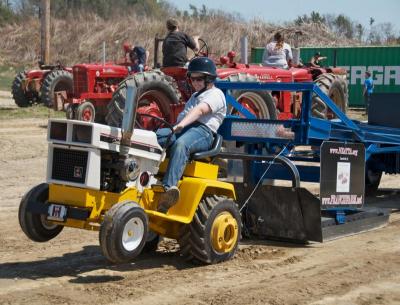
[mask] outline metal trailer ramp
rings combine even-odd
[[[299,243],[314,242],[323,242],[363,232],[384,226],[388,222],[390,211],[389,209],[376,208],[367,208],[360,210],[356,210],[346,211],[346,215],[341,217],[339,221],[335,213],[325,210],[321,210],[320,201],[318,198],[306,189],[301,187],[291,187],[267,185],[262,185],[252,194],[254,187],[250,187],[243,183],[235,183],[235,188],[238,202],[240,207],[243,207],[242,211],[244,226],[244,234],[251,238],[280,240]],[[243,205],[251,195],[251,197],[244,208]]]

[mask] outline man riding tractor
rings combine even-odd
[[[191,154],[201,151],[205,151],[209,149],[213,143],[214,137],[226,114],[227,109],[225,97],[222,91],[215,87],[213,83],[217,76],[216,67],[213,61],[206,57],[196,57],[189,63],[187,75],[195,91],[187,102],[183,111],[178,116],[177,123],[172,130],[176,133],[170,138],[171,130],[167,128],[162,129],[157,132],[159,139],[160,145],[164,147],[166,139],[170,139],[171,152],[170,159],[167,169],[163,179],[163,186],[166,191],[160,199],[159,206],[159,211],[166,211],[179,200],[179,191],[177,184],[183,173],[186,164]]]

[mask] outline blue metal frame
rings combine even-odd
[[[365,144],[366,150],[366,160],[369,160],[371,156],[375,154],[396,155],[400,154],[400,129],[380,126],[375,126],[349,119],[320,88],[313,83],[280,83],[236,82],[218,81],[214,85],[223,90],[227,98],[227,103],[241,113],[242,118],[231,116],[227,117],[218,132],[227,140],[233,140],[242,142],[250,145],[260,143],[271,145],[286,145],[289,147],[293,147],[297,145],[311,145],[318,148],[324,141],[357,142]],[[289,120],[268,120],[256,119],[255,116],[241,106],[228,92],[232,90],[267,91],[287,91],[302,92],[301,117]],[[294,135],[294,139],[286,139],[275,137],[262,137],[232,136],[231,131],[232,125],[236,122],[240,122],[274,124],[283,124],[286,128],[290,128]],[[320,97],[327,107],[337,118],[333,120],[328,120],[316,118],[311,116],[311,111],[312,99],[313,93]],[[302,181],[310,181],[315,182],[319,181],[319,176],[316,178],[316,170],[311,170],[300,170],[300,176]],[[315,151],[310,158],[299,158],[303,161],[308,161],[312,162],[319,161],[319,151]],[[289,150],[284,155],[293,161],[300,159],[295,156],[291,156]],[[400,168],[386,168],[384,169],[389,172],[400,172]]]

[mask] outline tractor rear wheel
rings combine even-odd
[[[48,199],[48,195],[49,189],[48,184],[43,183],[32,188],[29,192],[25,194],[21,201],[18,214],[19,222],[21,228],[28,238],[34,241],[39,242],[45,242],[52,239],[58,235],[64,227],[60,225],[55,224],[46,220],[46,216],[41,214],[32,213],[31,211],[28,211],[28,204],[30,205],[30,209],[40,209],[47,203]]]
[[[231,91],[231,95],[244,107],[258,118],[267,119],[277,119],[277,112],[273,97],[269,92],[240,90]],[[259,80],[255,76],[244,73],[240,73],[238,74],[230,75],[228,78],[229,81],[240,82],[255,82]],[[236,110],[232,108],[228,109],[228,114],[235,114]]]
[[[348,86],[346,81],[340,76],[330,73],[321,74],[315,81],[315,84],[327,95],[331,98],[334,103],[342,110],[345,114],[347,110],[348,100]],[[312,115],[317,118],[328,119],[330,118],[329,111],[326,105],[319,96],[314,95],[312,99]]]
[[[103,253],[106,258],[113,263],[124,263],[132,260],[140,254],[147,240],[148,228],[148,218],[142,207],[140,207],[137,203],[130,201],[115,204],[105,215],[100,228],[99,237],[100,245]]]
[[[182,227],[181,234],[178,241],[180,246],[182,256],[189,261],[209,264],[218,263],[232,258],[237,249],[241,233],[241,220],[240,213],[237,206],[233,200],[214,195],[206,196],[201,200],[191,223]]]
[[[123,111],[124,110],[128,86],[132,86],[136,87],[139,98],[137,113],[146,113],[163,118],[172,124],[173,117],[171,108],[171,104],[179,104],[180,94],[174,81],[171,77],[164,74],[160,71],[146,71],[148,72],[138,73],[130,76],[123,81],[113,95],[112,99],[108,105],[108,112],[105,118],[107,125],[119,127],[122,125]],[[147,120],[141,125],[150,130],[153,124]]]
[[[43,81],[41,89],[41,100],[46,106],[51,107],[54,103],[54,98],[55,92],[61,91],[65,91],[68,93],[72,93],[73,89],[73,77],[71,73],[65,70],[53,70],[47,74]]]
[[[26,74],[25,72],[21,72],[16,75],[12,84],[12,95],[15,102],[17,106],[22,107],[27,107],[31,105],[32,101],[26,96],[25,92],[22,87],[24,85],[22,84],[26,78]]]

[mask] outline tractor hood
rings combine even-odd
[[[217,69],[217,73],[219,78],[223,79],[227,78],[231,75],[240,73],[244,73],[252,75],[256,77],[263,82],[274,82],[278,81],[285,82],[292,82],[293,80],[292,73],[288,70],[270,67],[266,67],[257,65],[252,65],[236,64],[235,67],[225,68],[221,68]]]
[[[128,74],[128,70],[126,66],[112,64],[108,64],[106,63],[105,65],[101,64],[80,64],[73,66],[73,70],[75,74],[77,72],[90,71],[94,71],[100,75],[95,75],[98,76],[103,75],[119,77],[119,76]]]

